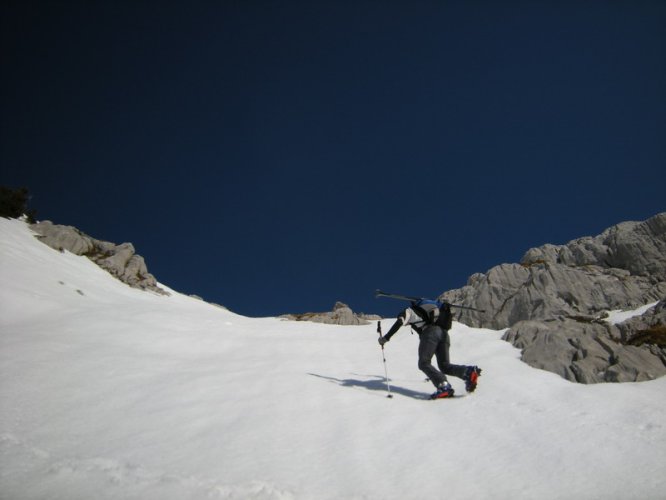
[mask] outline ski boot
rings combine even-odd
[[[476,389],[478,378],[481,374],[482,370],[476,366],[471,366],[467,368],[464,378],[466,390],[469,393],[474,392],[475,388]]]
[[[434,400],[443,398],[452,397],[454,396],[454,390],[451,385],[447,382],[443,382],[438,388],[436,392],[429,397]]]

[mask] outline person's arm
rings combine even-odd
[[[381,345],[383,345],[390,340],[391,337],[403,326],[408,323],[409,318],[410,314],[409,309],[405,309],[398,316],[396,320],[384,337],[380,337],[379,341]]]

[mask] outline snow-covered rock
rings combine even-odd
[[[130,243],[125,243],[118,245],[109,242],[97,240],[86,235],[79,230],[71,226],[59,225],[54,224],[50,221],[43,221],[30,226],[38,235],[38,239],[47,245],[60,251],[68,251],[76,255],[84,255],[117,278],[133,287],[146,290],[150,290],[162,294],[168,293],[157,285],[156,279],[148,271],[143,257],[135,253],[134,246]]]
[[[548,244],[528,250],[519,264],[504,264],[494,267],[486,273],[473,275],[465,287],[444,293],[441,297],[451,302],[483,309],[485,313],[463,310],[456,317],[468,325],[495,328],[511,328],[505,338],[523,349],[524,360],[533,366],[548,369],[569,379],[584,382],[640,380],[666,374],[664,347],[641,345],[638,349],[619,343],[620,336],[612,327],[590,323],[608,310],[630,310],[666,298],[666,213],[661,213],[643,222],[623,222],[606,230],[598,236],[580,238],[563,245]]]
[[[381,319],[380,317],[375,315],[361,314],[354,313],[348,305],[341,302],[336,302],[332,311],[328,312],[293,314],[288,314],[281,316],[282,318],[297,321],[309,321],[319,323],[341,325],[367,325],[371,321],[375,321]]]
[[[581,319],[560,318],[553,321],[521,321],[508,330],[503,338],[522,350],[522,359],[532,366],[551,371],[571,381],[583,383],[616,382],[630,382],[650,380],[666,375],[666,354],[662,346],[650,345],[636,345],[623,341],[622,337],[628,338],[627,328],[621,324],[616,326],[597,320],[589,321]],[[622,328],[626,328],[624,335],[621,334]]]

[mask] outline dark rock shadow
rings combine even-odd
[[[363,378],[350,378],[344,379],[312,373],[308,373],[308,375],[325,380],[343,387],[361,388],[374,391],[387,393],[387,387],[385,378],[381,376],[352,374],[352,375]],[[391,394],[397,394],[416,399],[427,399],[429,394],[408,389],[393,385],[389,379],[390,390]]]

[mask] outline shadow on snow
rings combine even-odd
[[[353,378],[343,379],[312,373],[308,373],[308,375],[325,380],[343,387],[362,388],[373,391],[383,392],[387,392],[387,387],[385,378],[380,376],[352,374],[358,377],[363,377],[363,379],[357,379]],[[390,384],[390,389],[392,394],[398,394],[416,399],[422,399],[427,398],[429,394],[408,389]]]

